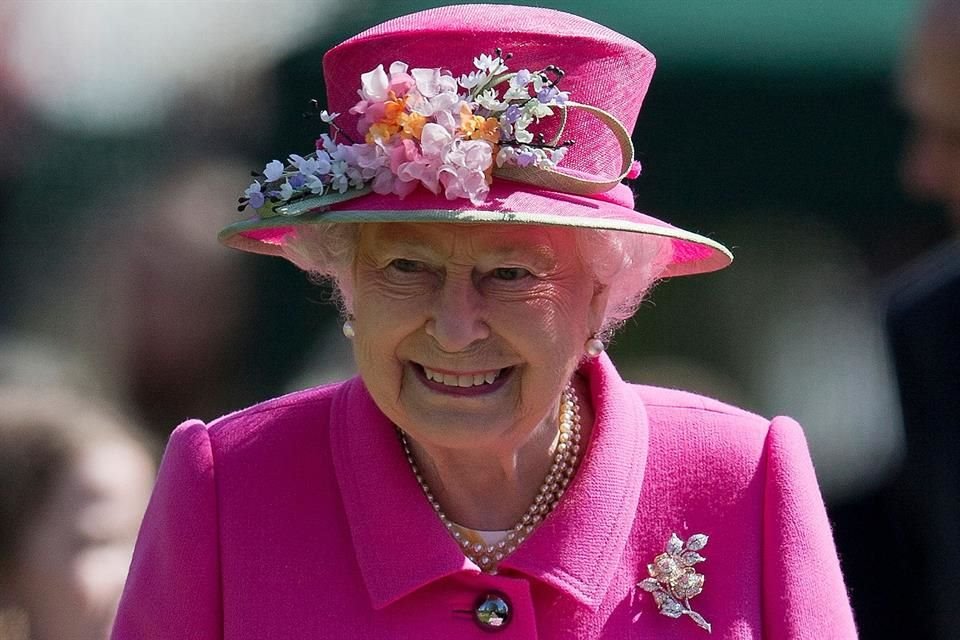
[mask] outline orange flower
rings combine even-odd
[[[389,100],[384,103],[384,115],[380,122],[385,124],[394,125],[398,123],[398,119],[405,113],[405,101],[398,99],[392,99],[394,100]]]
[[[424,116],[415,112],[410,113],[403,113],[398,116],[397,123],[402,130],[401,137],[408,138],[420,139],[423,128],[427,121]]]
[[[481,121],[476,128],[471,137],[474,139],[483,139],[495,144],[499,141],[500,137],[499,122],[496,118],[485,118],[487,119],[480,118]]]
[[[493,171],[496,164],[495,162],[491,162],[490,166],[484,171],[486,184],[491,185],[493,182]],[[499,150],[499,144],[492,144],[492,158],[496,158]]]
[[[373,143],[378,140],[382,141],[386,141],[400,130],[396,124],[388,124],[381,121],[371,125],[365,137],[365,141],[368,143]]]
[[[500,137],[499,124],[497,118],[485,118],[481,116],[468,115],[469,112],[461,112],[461,129],[465,137],[469,139],[483,139],[494,144],[498,142]]]
[[[496,118],[485,118],[478,115],[474,115],[467,104],[463,103],[460,110],[461,122],[460,128],[465,138],[472,139],[481,139],[486,140],[492,144],[497,144],[500,138],[499,123]]]

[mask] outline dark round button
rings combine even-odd
[[[510,607],[506,598],[503,594],[496,592],[490,592],[485,594],[479,599],[474,611],[475,619],[480,627],[485,630],[492,631],[502,630],[510,622]]]

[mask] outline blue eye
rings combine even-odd
[[[518,267],[505,267],[503,268],[497,268],[492,271],[491,275],[498,280],[511,281],[519,280],[530,275],[530,272],[526,269]]]
[[[426,267],[425,267],[424,263],[419,261],[406,259],[396,259],[390,262],[389,266],[398,271],[406,273],[414,273],[424,271]]]

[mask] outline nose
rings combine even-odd
[[[436,293],[431,311],[425,326],[426,333],[434,339],[441,350],[450,353],[457,353],[465,350],[475,343],[489,337],[490,330],[484,318],[485,305],[482,293],[468,274],[446,277]]]

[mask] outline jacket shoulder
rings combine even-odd
[[[344,381],[302,390],[274,398],[228,414],[210,422],[206,427],[212,444],[220,455],[252,443],[279,438],[288,439],[293,433],[308,429],[327,428],[330,404],[349,381]]]
[[[767,425],[769,420],[751,412],[709,397],[685,391],[644,385],[631,385],[636,395],[643,404],[649,414],[661,417],[685,415],[691,418],[711,419],[744,424],[748,429],[750,425]]]
[[[646,412],[649,426],[651,455],[661,460],[672,460],[674,464],[691,465],[704,470],[710,470],[718,476],[733,474],[746,477],[752,475],[761,464],[770,434],[782,422],[794,422],[788,418],[769,419],[717,400],[689,392],[645,386],[633,386]]]

